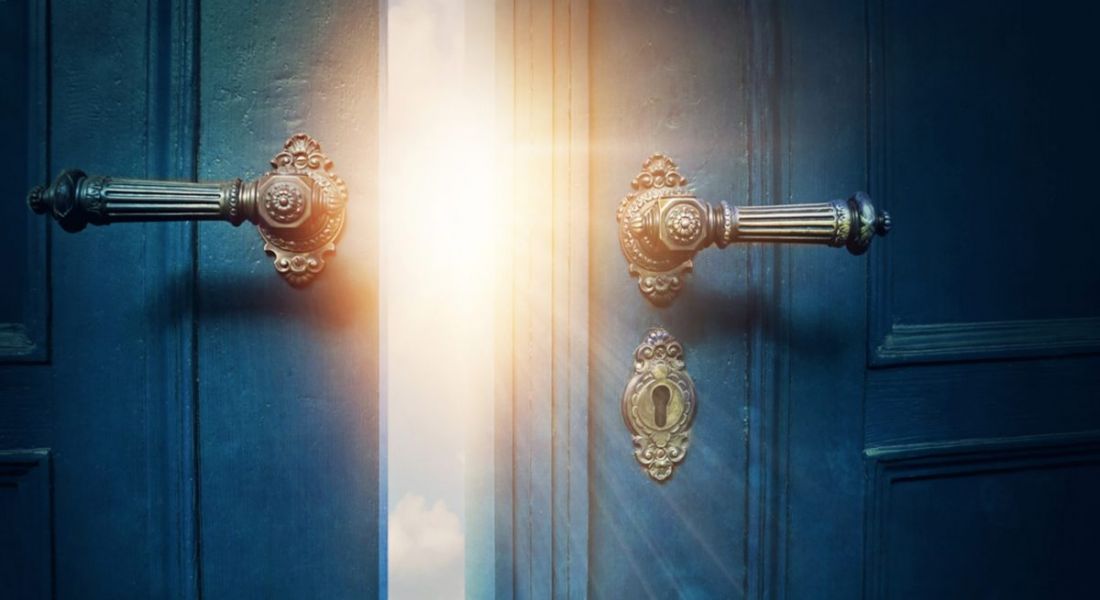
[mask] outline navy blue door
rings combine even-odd
[[[379,444],[373,199],[376,159],[378,16],[374,2],[248,2],[17,0],[0,2],[0,135],[8,148],[0,167],[0,245],[7,260],[0,302],[0,596],[18,598],[305,598],[374,597],[379,586]],[[253,178],[263,172],[288,135],[304,130],[320,140],[353,191],[344,241],[321,278],[306,290],[293,289],[275,274],[254,229],[224,224],[121,224],[68,235],[26,209],[25,191],[67,166],[105,175],[189,180]]]
[[[1100,533],[1100,258],[1090,234],[1100,86],[1091,34],[1100,13],[1079,3],[988,2],[591,2],[591,279],[589,595],[599,598],[1001,598],[1082,597],[1094,594],[1095,541]],[[640,296],[620,257],[614,208],[646,157],[657,150],[672,156],[703,199],[741,204],[825,201],[865,189],[892,214],[896,230],[860,258],[818,247],[738,247],[699,254],[692,278],[671,308],[655,309]],[[631,354],[648,326],[662,325],[682,342],[699,397],[691,448],[669,481],[657,485],[636,465],[617,401],[630,374]]]

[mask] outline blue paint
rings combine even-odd
[[[1078,597],[1089,595],[1091,543],[1100,530],[1093,508],[1100,496],[1095,456],[1100,420],[1096,325],[1100,296],[1098,255],[1084,229],[1058,225],[1090,214],[1092,144],[1100,135],[1094,107],[1100,85],[1088,46],[1096,8],[1025,3],[783,2],[740,3],[592,3],[592,275],[590,596],[597,598],[791,598]],[[894,215],[897,230],[861,260],[818,248],[750,247],[700,255],[694,277],[678,304],[660,312],[645,304],[623,272],[612,214],[641,160],[655,150],[670,154],[704,199],[762,203],[820,201],[866,189]],[[699,412],[688,456],[667,485],[654,485],[634,466],[616,402],[629,373],[629,352],[649,325],[663,325],[684,342],[688,367],[699,388]]]
[[[0,238],[0,254],[13,257],[6,271],[7,292],[0,295],[0,363],[41,362],[49,357],[47,271],[41,266],[47,263],[47,228],[25,209],[24,203],[18,201],[29,188],[46,178],[47,108],[48,100],[47,13],[45,0],[27,1],[0,4],[0,77],[10,89],[0,97],[0,139],[4,139],[11,149],[8,158],[0,163],[0,207],[0,221],[8,224]]]
[[[0,235],[15,256],[14,287],[3,287],[0,320],[0,529],[14,535],[0,535],[0,596],[17,589],[19,598],[373,597],[379,593],[379,442],[377,412],[377,308],[373,288],[361,280],[375,275],[374,250],[366,243],[354,269],[326,269],[326,282],[307,291],[294,291],[274,274],[254,232],[229,226],[200,229],[191,224],[116,225],[68,236],[26,217],[22,191],[7,193]],[[27,131],[13,166],[28,172],[10,184],[23,188],[64,166],[81,166],[91,172],[123,176],[182,179],[248,176],[266,170],[266,163],[297,125],[309,126],[339,162],[353,146],[364,165],[348,164],[361,202],[350,234],[375,240],[371,185],[377,105],[377,12],[374,4],[331,5],[307,18],[285,19],[291,8],[256,10],[244,3],[202,5],[189,0],[102,2],[90,0],[4,3],[0,11],[29,11],[3,23],[5,43],[3,70],[26,60],[27,70],[5,81],[29,95],[4,95],[22,109],[0,113],[3,131],[46,123],[35,111],[48,105],[49,131]],[[293,40],[303,59],[292,67],[303,81],[308,72],[334,83],[337,93],[323,92],[319,83],[276,94],[267,86],[285,76],[269,68],[237,69],[257,57],[245,47],[226,47],[220,41]],[[248,129],[216,92],[231,85],[243,96],[270,96],[263,137]],[[318,66],[328,41],[340,46],[353,37],[357,46],[356,62]],[[318,96],[333,104],[332,112],[288,118]],[[13,353],[8,324],[19,324],[31,351]],[[29,470],[20,466],[29,449],[48,449],[48,460]],[[48,56],[48,80],[41,81],[34,60]],[[230,17],[248,21],[218,34]],[[268,66],[285,63],[284,56],[270,52]],[[300,40],[314,40],[316,55],[306,52]],[[52,315],[52,337],[46,337],[46,315]],[[354,74],[355,86],[339,83]],[[334,25],[329,13],[346,17]]]
[[[499,479],[518,501],[496,512],[532,527],[498,543],[498,592],[548,588],[570,558],[587,555],[591,598],[1079,597],[1091,591],[1091,548],[1100,531],[1098,461],[1097,254],[1076,225],[1089,216],[1097,82],[1088,42],[1094,9],[1021,3],[751,2],[591,2],[592,168],[588,546],[555,549],[550,499],[564,494],[533,473],[563,472],[544,455],[554,439],[547,425],[504,435],[499,464],[510,464],[511,443],[530,460]],[[314,288],[292,291],[273,275],[256,237],[223,224],[114,226],[72,236],[52,235],[19,204],[0,226],[16,260],[0,306],[0,323],[22,325],[19,342],[0,347],[0,504],[5,580],[20,577],[26,597],[371,597],[379,594],[380,466],[374,290],[334,262]],[[49,81],[4,62],[31,96],[5,96],[4,132],[26,119],[49,145],[50,164],[118,175],[216,178],[255,175],[287,134],[301,127],[346,149],[347,113],[363,120],[356,140],[373,139],[376,105],[307,95],[343,77],[315,32],[332,31],[368,49],[359,74],[376,85],[377,13],[334,0],[293,20],[280,6],[54,0],[46,38],[43,3],[3,5],[29,28],[3,32],[17,55],[50,57]],[[898,228],[864,260],[819,248],[736,248],[700,255],[692,283],[672,309],[651,308],[622,270],[613,210],[645,156],[657,149],[671,154],[704,198],[767,203],[822,200],[865,189],[893,213]],[[635,464],[617,403],[641,332],[661,324],[682,340],[701,401],[689,456],[667,484],[654,484]],[[45,150],[27,133],[13,178],[45,179]],[[367,208],[354,235],[373,235]],[[511,568],[552,560],[537,572]]]
[[[743,6],[719,2],[683,4],[665,13],[662,2],[591,3],[591,141],[590,335],[589,594],[595,598],[719,598],[739,596],[746,577],[746,443],[747,352],[752,323],[748,309],[757,290],[749,286],[746,248],[700,254],[695,277],[670,309],[655,309],[638,292],[636,283],[627,276],[618,243],[615,209],[647,156],[658,150],[674,158],[691,184],[709,201],[749,197],[747,105],[729,98],[741,98],[749,28]],[[644,473],[633,456],[631,439],[620,412],[620,397],[633,369],[633,352],[648,327],[661,325],[684,344],[687,368],[696,385],[699,401],[688,454],[667,483],[657,484]]]
[[[47,449],[17,451],[0,451],[0,558],[0,582],[4,583],[4,592],[15,598],[52,598],[54,583],[52,575],[52,546],[50,453]]]

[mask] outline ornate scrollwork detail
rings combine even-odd
[[[265,193],[264,203],[269,215],[276,221],[283,223],[290,223],[301,217],[305,210],[306,203],[299,188],[286,184],[276,184]]]
[[[667,273],[657,273],[635,270],[630,273],[637,278],[640,291],[656,305],[661,306],[668,306],[682,288],[684,283],[683,275],[691,272],[692,266],[690,261],[680,267],[679,271]]]
[[[670,234],[675,241],[686,245],[696,240],[703,230],[703,219],[697,207],[685,204],[681,204],[672,208],[667,215],[667,221]]]
[[[762,242],[816,244],[847,248],[854,256],[867,251],[873,237],[885,235],[890,231],[890,215],[874,208],[867,194],[858,193],[848,199],[824,203],[743,206],[735,208],[724,202],[712,204],[699,200],[672,160],[663,154],[654,154],[642,164],[642,170],[632,181],[632,190],[621,202],[617,213],[620,245],[631,276],[637,279],[640,291],[653,304],[659,307],[668,306],[675,299],[693,265],[694,255],[712,244],[722,249],[735,242]]]
[[[303,285],[309,282],[323,269],[324,263],[322,258],[307,253],[278,255],[274,262],[276,270],[293,285]]]
[[[688,181],[678,172],[676,163],[662,154],[655,154],[643,163],[642,170],[632,181],[633,191],[621,200],[617,215],[620,231],[619,239],[621,248],[628,261],[629,273],[638,280],[639,289],[655,306],[669,305],[683,286],[683,276],[692,270],[691,253],[668,250],[660,239],[658,206],[663,199],[693,197],[693,192],[686,187]],[[684,205],[672,208],[682,212],[683,225],[678,218],[669,233],[673,238],[693,239],[705,225],[701,214],[696,211],[697,220],[689,214],[692,207]]]
[[[108,177],[88,177],[84,192],[84,196],[90,201],[97,200],[102,201],[104,197],[104,189],[109,185],[110,181]]]
[[[230,185],[226,186],[223,193],[225,194],[228,207],[228,220],[236,226],[240,224],[243,220],[243,216],[241,210],[241,179],[236,179]]]
[[[718,203],[719,209],[716,216],[719,217],[720,233],[715,240],[716,247],[724,248],[730,244],[734,239],[735,231],[735,210],[725,200]]]
[[[833,202],[831,205],[834,212],[834,219],[833,223],[834,233],[833,238],[829,245],[835,247],[844,245],[849,235],[850,229],[850,215],[849,210],[846,204],[842,202]]]
[[[312,183],[314,198],[306,199],[296,186],[276,183],[263,194],[264,212],[277,224],[294,223],[307,213],[307,202],[314,202],[312,211],[305,220],[305,225],[292,230],[280,229],[260,222],[259,230],[265,241],[265,251],[274,256],[274,267],[292,285],[301,286],[312,280],[324,267],[326,254],[335,251],[335,241],[344,226],[348,196],[346,184],[332,170],[332,162],[324,153],[319,143],[308,135],[296,134],[288,139],[283,148],[271,161],[275,174],[305,176]]]
[[[90,221],[102,219],[106,210],[105,190],[110,184],[110,179],[107,177],[88,177],[84,193],[87,200],[83,207],[88,216]]]
[[[271,164],[279,173],[299,173],[311,170],[330,170],[332,166],[331,162],[323,152],[320,143],[305,133],[299,133],[290,137],[284,145],[284,149],[272,159]]]
[[[883,211],[877,211],[872,204],[869,196],[862,192],[858,192],[847,200],[847,207],[850,213],[857,215],[857,223],[847,240],[846,247],[852,254],[857,255],[864,253],[869,247],[874,236],[884,236],[888,234],[892,226],[889,214]]]
[[[653,188],[670,188],[683,187],[687,185],[687,180],[678,171],[677,165],[667,156],[658,153],[651,156],[643,163],[642,172],[632,180],[632,187],[636,190],[643,190]]]
[[[202,221],[221,220],[236,225],[249,221],[255,223],[265,243],[264,250],[274,256],[275,269],[292,285],[305,285],[324,268],[326,255],[335,250],[335,243],[345,223],[348,192],[346,185],[332,170],[333,166],[317,141],[305,134],[297,134],[290,137],[271,161],[273,169],[256,180],[245,182],[239,179],[217,182],[166,181],[92,176],[75,169],[63,170],[50,186],[32,188],[27,200],[29,207],[37,214],[50,214],[66,231],[77,232],[88,226],[123,222]]]
[[[690,430],[696,407],[696,396],[694,384],[685,369],[683,346],[663,328],[654,328],[649,330],[634,353],[634,374],[627,385],[622,398],[622,412],[624,420],[632,435],[635,458],[651,478],[659,482],[666,481],[672,474],[673,470],[685,457],[690,441]]]

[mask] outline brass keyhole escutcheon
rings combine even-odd
[[[622,399],[622,411],[625,423],[632,433],[635,458],[655,481],[665,481],[670,477],[675,466],[684,459],[690,439],[690,429],[695,409],[695,387],[685,369],[682,345],[663,329],[650,329],[634,354],[634,374],[628,383]]]

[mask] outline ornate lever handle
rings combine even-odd
[[[656,306],[669,306],[683,286],[684,275],[692,271],[692,260],[697,252],[713,244],[722,249],[734,242],[763,242],[817,244],[846,248],[854,255],[865,253],[875,235],[885,236],[891,228],[889,214],[874,208],[867,194],[859,192],[848,199],[822,203],[766,206],[732,207],[725,202],[711,204],[698,200],[672,160],[656,153],[643,163],[643,171],[631,182],[634,190],[623,199],[617,214],[621,247],[631,275],[637,278],[641,292]]]
[[[222,182],[199,183],[140,180],[87,175],[80,170],[64,170],[49,187],[35,187],[28,195],[27,203],[36,214],[50,213],[67,232],[78,232],[89,224],[100,225],[123,222],[222,220],[237,226],[246,220],[255,223],[265,243],[264,250],[274,256],[274,268],[292,285],[299,286],[310,282],[324,267],[324,254],[335,251],[335,241],[344,225],[348,193],[345,184],[332,170],[332,164],[315,140],[303,133],[291,137],[270,163],[274,169],[254,181],[235,180]]]

